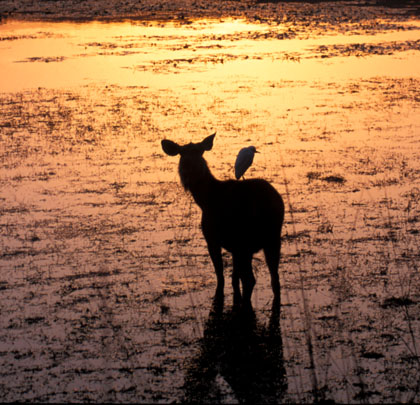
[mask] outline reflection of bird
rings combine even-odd
[[[254,155],[255,153],[259,153],[254,146],[248,146],[250,147],[243,148],[240,150],[237,156],[235,164],[235,175],[236,179],[238,179],[243,176],[246,171],[251,165],[253,161]]]

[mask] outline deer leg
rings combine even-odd
[[[232,278],[233,295],[234,306],[239,306],[241,302],[241,297],[240,286],[239,284],[241,271],[240,267],[240,263],[236,254],[232,254],[233,265]]]
[[[280,286],[278,270],[280,257],[281,242],[279,238],[276,242],[269,245],[264,248],[264,252],[267,265],[269,269],[271,277],[271,283],[273,294],[274,294],[273,307],[275,306],[280,307]]]
[[[252,255],[248,260],[244,261],[242,272],[243,297],[243,305],[247,307],[251,307],[251,298],[252,294],[256,281],[253,273],[252,266]]]
[[[217,279],[217,283],[216,294],[217,297],[223,297],[224,293],[224,284],[223,263],[220,245],[219,247],[218,245],[208,244],[208,249],[212,262],[214,266]]]
[[[233,255],[233,264],[234,268],[233,273],[233,277],[236,276],[236,287],[234,286],[234,294],[235,292],[235,288],[238,290],[240,299],[239,284],[239,278],[241,279],[243,288],[242,301],[242,306],[251,306],[251,297],[252,293],[255,283],[255,278],[253,274],[252,267],[252,255],[242,254],[243,253]]]

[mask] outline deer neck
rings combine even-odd
[[[185,190],[191,193],[196,203],[198,204],[203,211],[208,207],[213,187],[218,181],[212,174],[204,158],[200,157],[200,159],[189,160],[187,159],[180,159],[179,170],[181,181]]]

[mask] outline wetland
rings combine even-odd
[[[419,272],[420,176],[420,21],[414,7],[390,8],[351,2],[304,3],[214,2],[138,2],[127,0],[120,8],[105,2],[23,2],[5,1],[0,7],[0,211],[0,401],[5,402],[202,402],[206,403],[277,402],[387,403],[420,401],[420,276]],[[268,179],[283,196],[286,207],[280,273],[282,302],[280,315],[271,311],[272,292],[263,254],[255,255],[253,265],[257,281],[252,298],[255,317],[244,319],[232,309],[231,255],[224,255],[226,284],[224,307],[213,305],[216,278],[200,228],[200,210],[182,188],[177,171],[178,159],[165,156],[159,142],[166,137],[180,143],[196,142],[217,131],[213,149],[204,156],[218,179],[234,179],[234,161],[240,148],[254,144],[259,151],[246,176]]]

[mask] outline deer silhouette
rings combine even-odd
[[[224,282],[222,253],[222,248],[232,253],[233,262],[232,283],[234,295],[234,305],[240,304],[251,307],[251,297],[255,282],[252,266],[253,254],[263,249],[271,277],[271,284],[274,295],[273,306],[280,306],[280,285],[278,271],[281,246],[281,232],[284,216],[284,204],[281,196],[270,183],[262,179],[232,180],[220,181],[213,176],[203,156],[203,152],[212,150],[215,133],[198,143],[190,143],[186,145],[181,145],[166,139],[161,142],[163,151],[170,156],[180,155],[179,166],[179,174],[184,189],[191,194],[193,198],[202,211],[201,227],[217,277],[216,297],[223,298],[224,292]],[[240,289],[239,280],[242,284],[242,296]]]

